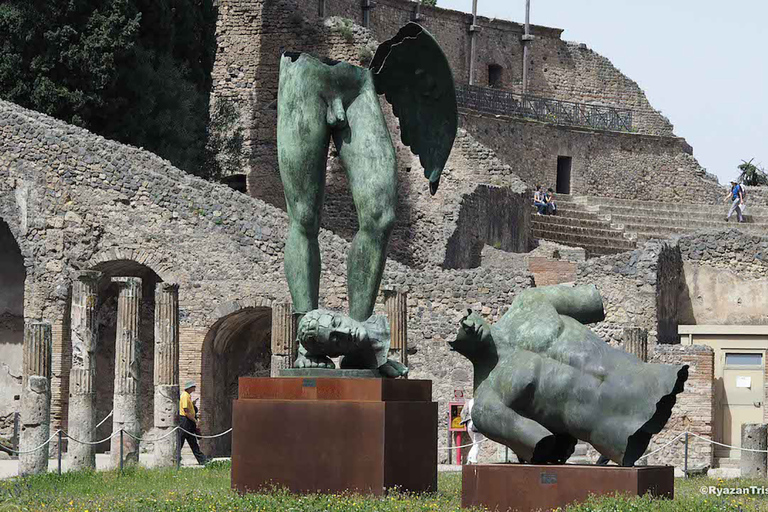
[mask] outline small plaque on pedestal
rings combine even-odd
[[[388,488],[397,487],[409,492],[429,492],[437,489],[437,404],[431,401],[431,381],[355,377],[351,378],[308,376],[261,378],[239,378],[239,398],[233,405],[232,463],[232,487],[240,492],[253,492],[272,486],[286,487],[293,492],[337,492],[350,491],[380,495]]]
[[[672,499],[674,495],[674,477],[673,466],[624,467],[616,466],[568,465],[487,464],[483,465],[466,465],[462,467],[462,507],[485,507],[492,510],[516,512],[549,511],[572,503],[586,500],[590,494],[594,495],[624,493],[633,496],[649,495]]]

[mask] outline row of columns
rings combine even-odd
[[[67,443],[71,469],[95,469],[95,446],[76,441],[93,442],[95,432],[95,353],[98,343],[97,307],[98,299],[98,284],[102,276],[101,272],[83,271],[77,275],[73,287],[71,325],[72,329],[72,367],[70,371],[69,434],[74,440]],[[135,277],[116,277],[111,280],[118,285],[118,295],[113,410],[113,432],[123,430],[124,435],[111,438],[110,454],[111,464],[116,467],[122,464],[138,463],[139,443],[137,438],[141,436],[139,391],[141,342],[139,332],[142,292],[142,279]],[[155,460],[157,465],[174,465],[178,440],[176,435],[165,435],[178,424],[179,375],[178,364],[179,345],[178,288],[175,284],[159,283],[155,290],[154,424],[161,439],[155,443]]]
[[[99,341],[97,317],[98,289],[102,273],[95,271],[81,271],[73,283],[71,316],[72,364],[70,371],[70,389],[68,421],[68,459],[71,470],[95,469],[95,451],[94,440],[96,423],[95,406],[96,351]],[[141,341],[139,335],[142,289],[142,280],[136,277],[116,277],[111,280],[118,285],[117,325],[115,347],[115,359],[113,432],[123,430],[125,434],[111,438],[111,465],[125,464],[138,463],[140,429],[139,390]],[[155,459],[157,465],[174,465],[179,437],[169,433],[178,423],[179,377],[179,338],[178,285],[159,282],[155,290],[154,391],[154,425],[156,429]],[[25,327],[23,376],[21,451],[28,450],[45,442],[50,434],[51,324],[46,322],[31,322]],[[290,303],[278,303],[272,307],[272,370],[274,375],[282,368],[291,368],[297,354],[296,324]],[[407,292],[385,289],[384,298],[392,336],[391,350],[399,352],[401,362],[407,365]],[[20,475],[47,471],[48,448],[20,456]]]

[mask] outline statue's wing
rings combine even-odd
[[[457,104],[453,77],[447,58],[433,37],[422,27],[415,23],[407,23],[394,37],[379,46],[370,66],[373,75],[377,93],[385,95],[400,123],[402,142],[418,155],[430,184],[430,192],[434,195],[437,190],[442,172],[452,148],[457,130]]]

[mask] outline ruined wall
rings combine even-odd
[[[673,313],[666,308],[666,302],[658,299],[658,290],[676,286],[673,277],[661,275],[663,282],[660,287],[659,278],[660,269],[672,268],[676,257],[669,251],[676,251],[675,247],[657,239],[646,243],[643,248],[619,254],[590,259],[578,265],[576,284],[595,284],[602,295],[606,314],[604,321],[594,325],[592,329],[605,340],[613,345],[621,345],[624,327],[638,327],[648,330],[649,353],[657,342],[670,341],[660,339],[660,320],[661,322],[661,334],[667,333],[674,320],[668,316]]]
[[[516,118],[504,118],[465,110],[460,117],[461,126],[481,143],[489,147],[511,170],[528,184],[555,188],[558,156],[572,157],[571,193],[645,200],[721,204],[725,191],[714,176],[708,174],[689,153],[690,148],[683,138],[659,137],[636,134],[598,131],[560,126]]]
[[[561,100],[614,106],[634,110],[635,129],[641,132],[671,136],[673,128],[670,122],[650,105],[642,89],[632,80],[624,75],[606,58],[589,49],[585,44],[567,42],[560,39],[562,29],[532,25],[531,32],[536,38],[530,45],[529,82],[529,93]],[[381,0],[369,12],[371,33],[376,40],[383,41],[391,37],[407,22],[415,20],[418,8],[418,22],[432,33],[443,49],[452,67],[455,80],[460,83],[468,83],[471,14],[437,7],[418,6],[413,2],[405,0]],[[520,93],[522,89],[522,62],[523,48],[520,39],[525,30],[522,24],[505,20],[478,16],[477,23],[480,29],[476,37],[476,54],[475,85],[489,86],[489,65],[501,66],[501,87]],[[352,0],[325,0],[325,16],[341,16],[363,26],[363,9],[360,3]],[[318,16],[321,0],[301,2],[302,13],[309,19]]]
[[[735,229],[721,231],[681,237],[678,241],[684,262],[684,283],[678,296],[679,324],[730,324],[743,325],[768,323],[768,312],[764,309],[768,295],[768,237],[750,235]]]
[[[481,265],[481,254],[486,244],[507,252],[527,253],[530,228],[530,212],[528,196],[514,192],[507,188],[488,185],[480,185],[471,193],[462,198],[456,229],[449,239],[445,253],[444,268],[473,268]]]
[[[54,325],[53,428],[66,427],[67,376],[71,362],[68,331],[70,284],[74,270],[108,268],[118,274],[136,264],[152,270],[161,281],[179,283],[180,352],[180,382],[192,379],[204,383],[203,343],[210,330],[231,308],[266,307],[289,296],[281,262],[288,219],[281,210],[221,185],[207,182],[181,172],[162,159],[140,149],[122,145],[13,104],[0,101],[0,218],[7,222],[23,256],[28,273],[25,288],[25,318],[50,320]],[[449,351],[446,342],[455,336],[458,321],[467,306],[482,312],[491,321],[497,320],[520,291],[533,285],[531,275],[526,270],[477,268],[465,270],[414,269],[389,260],[382,285],[409,289],[408,338],[414,353],[409,357],[413,377],[433,380],[435,398],[444,412],[455,388],[471,393],[471,366],[463,357]],[[323,270],[321,277],[321,305],[334,309],[346,309],[346,257],[348,242],[324,229],[320,236]],[[206,415],[214,406],[200,402],[204,433],[212,433]],[[385,312],[382,297],[376,311]],[[445,439],[445,425],[441,424],[441,439]]]
[[[657,345],[653,353],[649,355],[649,362],[667,364],[689,364],[689,377],[685,385],[683,393],[679,394],[671,416],[664,430],[653,438],[648,448],[649,452],[660,448],[686,430],[712,440],[713,430],[713,417],[715,409],[713,380],[714,376],[714,353],[711,347],[698,345],[691,346],[669,345]],[[693,469],[712,466],[713,458],[713,444],[690,436],[688,451],[688,468]],[[681,468],[684,464],[684,437],[680,437],[675,443],[648,458],[648,464],[669,464]]]

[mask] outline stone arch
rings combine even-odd
[[[140,416],[141,431],[147,433],[154,427],[154,323],[155,285],[163,280],[152,268],[133,259],[125,258],[99,262],[89,269],[104,273],[99,281],[97,310],[98,333],[98,343],[96,351],[96,374],[95,385],[96,391],[95,414],[96,422],[100,422],[113,408],[118,287],[112,281],[112,277],[138,277],[142,279],[142,300],[140,314],[139,336],[141,341],[141,354],[139,394],[142,406]],[[95,439],[104,439],[112,430],[112,421],[107,420],[99,427],[94,435]],[[97,453],[111,449],[108,441],[97,447]]]
[[[0,424],[0,436],[11,439],[14,431],[14,417],[19,408],[19,401],[17,397],[21,394],[24,318],[24,307],[26,272],[24,256],[9,225],[0,217],[0,363]]]
[[[174,263],[170,262],[171,254],[149,251],[142,249],[129,249],[113,247],[99,252],[92,257],[90,262],[91,270],[99,270],[103,267],[118,267],[120,266],[129,267],[133,264],[148,268],[159,278],[157,282],[176,283],[180,282],[175,272],[175,268]],[[116,262],[123,262],[119,264]]]
[[[238,378],[244,376],[269,377],[270,373],[271,351],[270,341],[272,324],[271,302],[267,300],[257,300],[255,305],[243,307],[236,301],[219,306],[216,311],[224,314],[215,322],[208,332],[203,343],[202,362],[202,376],[200,385],[201,399],[201,416],[205,432],[213,434],[228,430],[232,425],[232,402],[237,396]],[[226,456],[231,454],[231,434],[219,438],[208,440],[203,443],[206,454],[210,456]]]

